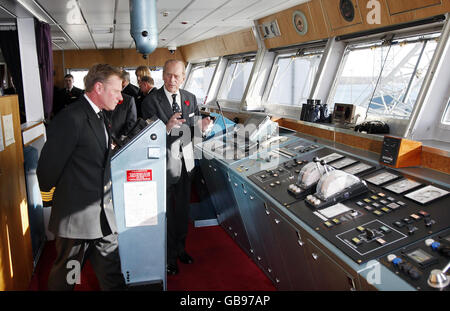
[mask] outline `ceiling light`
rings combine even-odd
[[[94,34],[108,34],[113,33],[113,27],[92,27],[91,29],[91,33]]]
[[[67,41],[68,40],[64,37],[52,37],[52,39],[51,39],[53,43],[66,43]]]

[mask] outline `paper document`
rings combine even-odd
[[[14,131],[13,118],[12,114],[8,114],[10,115],[4,115],[3,117],[4,137],[4,143],[5,147],[6,147],[14,143],[15,143],[14,135]]]
[[[154,225],[158,225],[157,217],[158,213],[157,202],[157,185],[155,181],[147,181],[143,182],[130,182],[124,183],[124,187],[125,227],[132,227]]]

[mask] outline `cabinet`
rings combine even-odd
[[[286,219],[276,212],[273,208],[269,208],[268,212],[271,221],[272,229],[276,237],[280,249],[280,253],[291,285],[291,290],[313,290],[315,289],[311,272],[306,241],[306,234],[302,229],[294,227]]]
[[[33,267],[32,247],[31,242],[27,205],[26,188],[24,172],[24,161],[22,140],[17,95],[12,96],[0,96],[0,120],[1,128],[0,132],[3,147],[0,153],[0,290],[27,290],[31,279]]]
[[[250,255],[250,243],[248,239],[247,234],[240,216],[234,196],[231,184],[231,180],[226,170],[221,168],[220,165],[216,161],[203,159],[201,162],[201,167],[210,195],[212,201],[216,212],[218,221],[225,230],[240,246],[245,252]]]
[[[310,265],[314,284],[316,290],[333,290],[340,291],[357,290],[357,275],[353,275],[329,256],[319,245],[320,244],[308,237],[307,244],[308,252],[310,256]]]

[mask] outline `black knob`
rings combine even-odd
[[[322,165],[326,165],[326,161],[325,160],[321,160],[320,163]]]
[[[152,133],[150,137],[152,141],[153,140],[156,140],[157,139],[157,135],[154,133]]]
[[[143,38],[144,37],[147,37],[148,36],[148,32],[144,30],[142,33]]]
[[[367,239],[371,240],[372,239],[375,237],[375,233],[372,229],[366,228],[366,235]]]
[[[408,274],[412,279],[417,280],[420,278],[420,273],[417,269],[413,268],[411,268],[408,272]]]
[[[320,161],[318,157],[314,157],[313,160],[313,161],[317,163],[318,162]]]

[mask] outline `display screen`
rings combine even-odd
[[[433,257],[421,249],[417,249],[409,253],[407,253],[407,256],[416,262],[420,264],[427,262],[433,258]]]
[[[399,176],[388,172],[382,172],[365,179],[367,181],[375,185],[380,185],[384,183],[386,183],[395,179],[399,178]]]
[[[445,190],[430,185],[410,193],[406,194],[405,197],[409,198],[419,203],[424,204],[428,203],[436,199],[446,196],[449,192]]]
[[[338,159],[340,159],[344,157],[343,155],[337,153],[333,153],[331,154],[330,154],[326,156],[319,159],[319,161],[323,160],[327,163],[329,163]]]
[[[357,174],[365,171],[374,167],[364,163],[359,163],[359,164],[354,165],[350,167],[344,169],[344,171],[350,174]]]
[[[357,162],[358,161],[350,158],[345,158],[343,159],[338,161],[330,165],[336,169],[340,169],[344,167],[348,166]]]
[[[384,188],[393,192],[399,194],[418,187],[422,185],[421,183],[408,179],[403,179],[399,181],[384,187]]]

